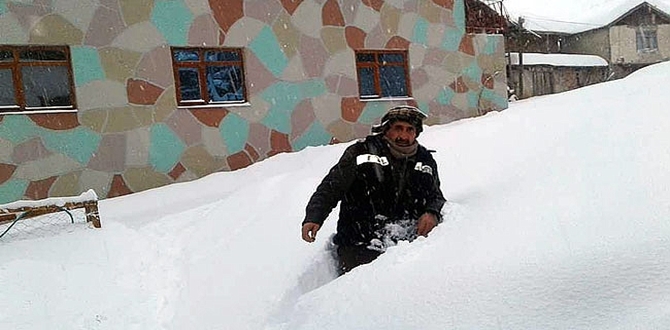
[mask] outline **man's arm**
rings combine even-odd
[[[423,215],[419,219],[418,223],[417,234],[421,236],[426,236],[438,223],[442,221],[441,210],[446,201],[440,189],[440,182],[436,163],[432,157],[429,165],[433,170],[433,179],[431,185],[428,187],[424,187],[428,190],[426,207]]]
[[[337,164],[333,166],[316,189],[310,199],[306,208],[306,215],[302,223],[302,236],[305,241],[309,242],[313,242],[318,230],[332,210],[343,197],[355,178],[356,167],[357,143],[347,148]]]

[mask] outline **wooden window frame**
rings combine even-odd
[[[359,94],[359,98],[363,100],[379,100],[412,98],[412,94],[409,67],[409,57],[408,50],[404,49],[359,49],[354,50],[355,54],[356,71],[358,82]],[[403,66],[405,73],[405,87],[408,95],[398,96],[382,96],[381,84],[380,81],[381,76],[380,67],[387,67],[396,66],[394,67]],[[360,68],[373,68],[374,88],[377,95],[361,95],[361,78],[359,72]],[[403,58],[403,63],[380,63],[378,56],[381,54],[401,54]],[[358,62],[358,54],[374,54],[375,58],[375,62]]]
[[[636,49],[638,53],[651,53],[658,52],[658,34],[657,29],[649,27],[643,26],[639,26],[636,30]]]
[[[0,45],[0,51],[11,51],[13,56],[13,61],[0,61],[0,69],[10,69],[12,74],[12,81],[14,89],[16,104],[11,106],[4,105],[0,105],[0,115],[10,113],[39,112],[37,113],[62,112],[71,112],[77,109],[75,88],[70,49],[69,46],[43,45]],[[23,76],[21,70],[24,67],[66,67],[68,76],[69,101],[70,105],[64,106],[29,107],[26,103],[26,94],[23,87]],[[37,61],[26,61],[20,59],[20,52],[31,51],[35,51],[54,50],[63,52],[66,58],[63,60]]]
[[[243,48],[226,47],[170,47],[170,51],[172,62],[172,66],[175,83],[175,91],[178,107],[191,107],[224,106],[246,104],[249,102],[246,78],[245,61]],[[243,89],[243,100],[239,101],[210,101],[206,76],[207,66],[211,65],[237,65],[241,68]],[[200,90],[201,100],[182,100],[181,89],[181,82],[179,76],[179,68],[197,68],[200,85]],[[208,51],[213,51],[222,52],[229,51],[238,53],[240,61],[206,61],[204,53]],[[175,51],[189,51],[198,52],[199,61],[177,62],[175,58]]]

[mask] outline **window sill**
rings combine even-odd
[[[0,110],[0,116],[5,115],[22,115],[45,114],[49,114],[70,113],[74,113],[78,112],[78,109],[50,109],[46,110],[34,110],[12,111],[4,111]]]
[[[380,102],[401,101],[411,101],[415,100],[414,98],[410,96],[406,97],[396,97],[376,98],[361,98],[359,95],[359,100],[362,102]]]
[[[176,108],[181,109],[216,109],[220,108],[239,107],[249,107],[252,105],[248,102],[243,102],[241,103],[219,103],[215,104],[197,105],[180,105]]]

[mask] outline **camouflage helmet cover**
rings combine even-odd
[[[423,120],[428,116],[418,108],[408,105],[404,105],[391,108],[387,112],[381,119],[380,124],[373,126],[371,130],[373,134],[385,133],[393,122],[400,121],[404,121],[414,126],[417,134],[417,136],[423,131]]]

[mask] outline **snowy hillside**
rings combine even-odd
[[[670,92],[670,62],[645,68],[625,79],[561,94],[516,102],[503,112],[426,129],[418,140],[436,151],[444,195],[451,201],[444,207],[445,221],[426,238],[391,248],[377,260],[335,280],[326,239],[335,229],[336,211],[331,214],[314,245],[300,240],[300,224],[309,195],[348,144],[314,148],[278,156],[236,172],[211,175],[197,181],[175,185],[100,202],[103,229],[69,226],[60,232],[24,239],[17,237],[0,243],[0,329],[265,329],[270,330],[339,329],[670,329]]]

